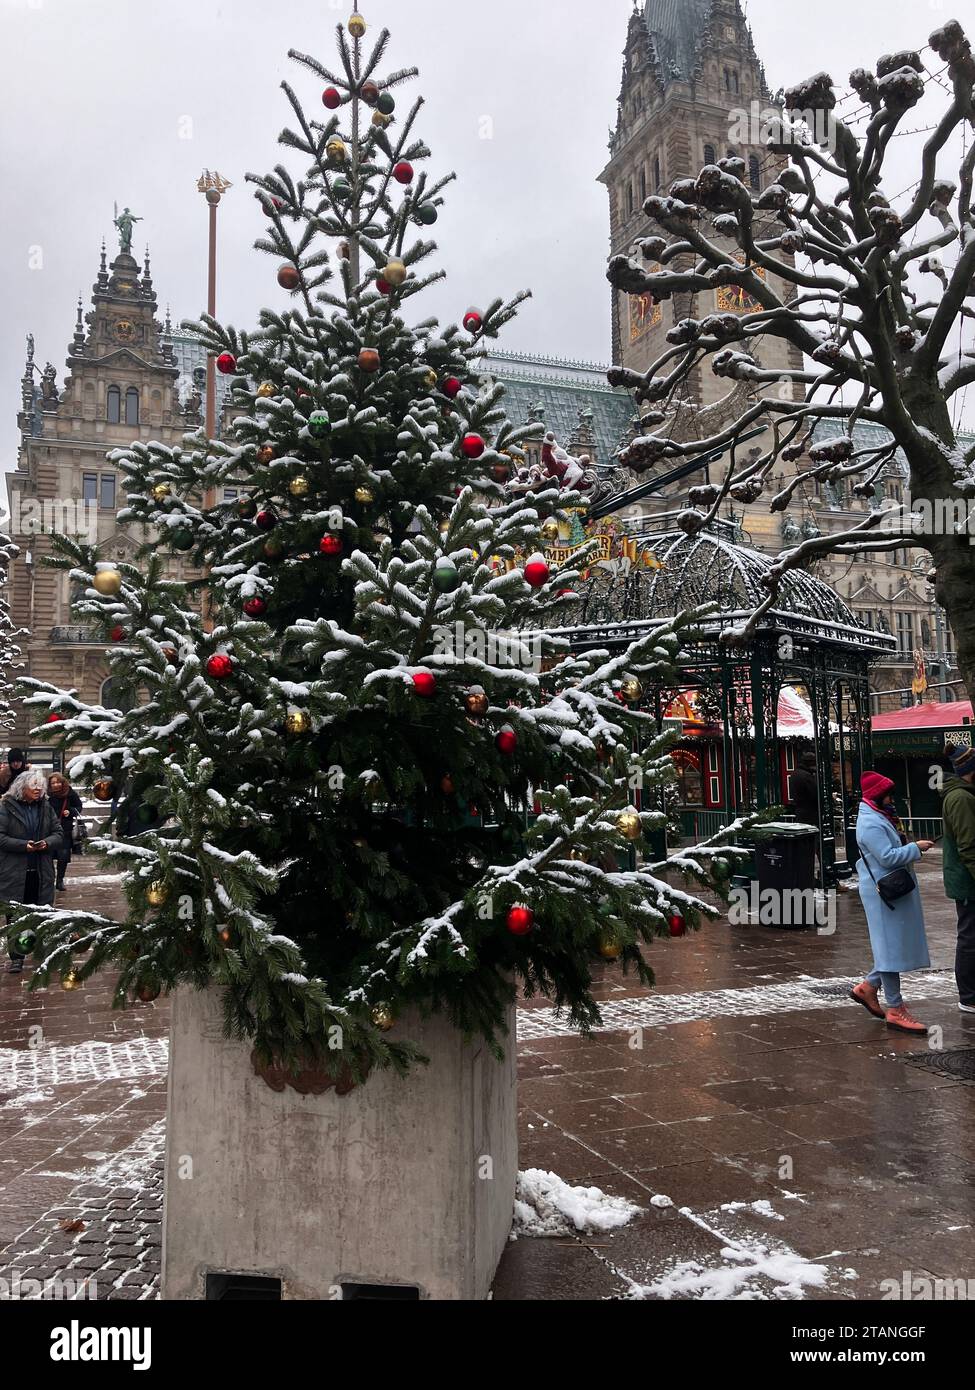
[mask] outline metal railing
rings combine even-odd
[[[53,644],[75,644],[106,645],[104,637],[100,636],[95,628],[82,625],[62,625],[52,627],[49,640]]]
[[[902,820],[906,834],[910,840],[940,840],[944,833],[944,818],[904,816]]]

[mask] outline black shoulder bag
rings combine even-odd
[[[878,880],[874,875],[862,846],[857,842],[861,855],[881,899],[887,907],[892,909],[896,901],[907,896],[917,888],[916,880],[906,867],[900,867],[886,874]]]

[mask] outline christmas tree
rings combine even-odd
[[[21,650],[16,640],[21,634],[12,624],[6,590],[9,577],[9,564],[18,553],[18,548],[6,533],[0,532],[0,729],[6,730],[12,727],[15,721],[15,712],[12,702],[15,686],[13,677],[22,664],[20,660]]]
[[[40,726],[74,757],[70,772],[113,807],[114,838],[99,842],[112,865],[122,867],[130,911],[124,923],[76,910],[22,909],[18,920],[40,930],[38,984],[70,969],[80,979],[112,961],[119,1005],[178,986],[221,987],[228,1033],[253,1040],[260,1060],[297,1067],[310,1060],[360,1081],[372,1066],[409,1067],[417,1052],[394,1022],[408,1007],[444,1012],[459,1029],[499,1046],[515,989],[546,994],[584,1028],[599,1019],[590,984],[602,955],[653,979],[639,946],[664,931],[675,906],[692,922],[711,909],[661,879],[658,866],[620,867],[664,815],[631,806],[636,781],[655,786],[671,774],[665,742],[639,707],[643,680],[673,677],[686,616],[653,626],[627,651],[580,656],[544,632],[569,623],[578,568],[551,569],[541,554],[541,526],[585,497],[553,488],[521,500],[504,489],[526,433],[506,422],[499,386],[478,386],[477,360],[519,301],[466,311],[462,327],[406,322],[408,305],[438,275],[425,269],[435,249],[420,230],[435,223],[448,180],[421,171],[430,151],[414,132],[422,102],[401,107],[399,92],[415,70],[378,75],[389,37],[385,30],[367,55],[362,18],[338,30],[338,70],[294,51],[290,56],[324,85],[325,119],[312,119],[285,83],[295,122],[279,139],[306,169],[249,176],[269,225],[257,243],[291,302],[265,312],[251,335],[206,319],[195,330],[231,381],[232,429],[224,440],[188,435],[184,449],[139,443],[109,456],[124,475],[128,517],[146,527],[141,563],[116,565],[62,536],[54,561],[86,586],[77,614],[111,638],[111,675],[136,703],[124,711],[86,705],[70,692],[31,680],[32,702],[57,724]],[[674,863],[699,879],[726,877],[727,852],[718,841]],[[200,577],[176,580],[166,572],[170,552],[192,557]]]

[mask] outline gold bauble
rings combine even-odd
[[[366,22],[360,14],[354,13],[350,18],[348,22],[348,30],[351,36],[355,39],[360,39],[365,35],[367,27]]]
[[[451,526],[451,522],[448,518],[439,523],[438,527],[440,534],[446,535],[449,531]]]
[[[388,1031],[394,1026],[395,1016],[390,1006],[383,1002],[374,1006],[371,1011],[372,1022],[382,1032]]]
[[[362,486],[356,488],[354,494],[356,502],[363,504],[369,504],[375,501],[374,493],[367,487]]]
[[[558,523],[553,517],[544,522],[541,528],[541,535],[544,540],[551,542],[559,540],[559,527]]]
[[[70,992],[80,988],[80,983],[74,970],[69,970],[61,976],[61,986],[62,990]]]
[[[303,735],[311,729],[311,720],[309,714],[303,710],[296,710],[288,713],[285,720],[285,726],[288,733],[294,735]]]
[[[620,813],[617,819],[617,829],[626,840],[633,842],[639,839],[642,833],[642,826],[639,814],[633,809],[627,809]]]
[[[272,445],[268,444],[264,444],[259,446],[256,452],[256,460],[259,465],[265,465],[271,462],[274,457],[274,449]]]
[[[438,381],[438,376],[435,370],[431,368],[424,372],[423,383],[428,390],[433,390],[437,387]]]
[[[377,127],[384,129],[388,127],[392,120],[392,116],[379,111],[375,111],[372,117],[372,124]]]
[[[622,955],[622,947],[610,932],[602,932],[599,938],[598,947],[599,954],[605,959],[610,960],[616,960]]]
[[[113,781],[109,778],[102,778],[95,781],[92,789],[94,798],[100,802],[109,802],[113,799],[114,793]]]
[[[347,151],[345,143],[339,136],[334,136],[326,143],[326,156],[330,163],[334,165],[340,164],[345,162],[347,155]]]
[[[159,504],[171,495],[171,486],[167,483],[163,482],[156,485],[152,488],[152,497]]]
[[[120,591],[122,584],[122,578],[120,572],[114,568],[98,569],[94,574],[92,582],[95,589],[101,596],[116,596]]]
[[[273,382],[268,381],[264,381],[257,387],[256,395],[261,398],[268,398],[275,396],[276,388]]]
[[[289,491],[292,496],[301,497],[308,495],[310,488],[310,481],[306,476],[301,475],[291,480],[289,484]]]
[[[630,703],[635,703],[641,700],[644,694],[644,688],[642,683],[635,677],[630,676],[625,678],[622,682],[620,688],[621,693],[626,701]]]
[[[150,906],[157,907],[163,906],[167,901],[169,897],[169,889],[166,883],[160,880],[150,882],[146,894],[146,899]]]
[[[479,687],[473,687],[464,698],[464,707],[468,714],[478,717],[482,717],[487,713],[489,706],[489,698],[483,689]]]
[[[589,861],[589,853],[585,848],[575,847],[570,850],[568,857],[570,861],[588,863]]]
[[[395,287],[401,286],[406,280],[408,273],[405,263],[400,260],[392,260],[385,267],[382,273],[382,278],[389,284]]]

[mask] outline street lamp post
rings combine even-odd
[[[216,317],[216,246],[217,208],[225,191],[233,185],[216,171],[204,170],[197,183],[198,190],[204,193],[209,209],[208,281],[207,300],[207,312],[212,317]],[[213,355],[208,355],[206,367],[206,388],[205,427],[208,438],[213,438],[216,431],[216,408],[215,365]]]

